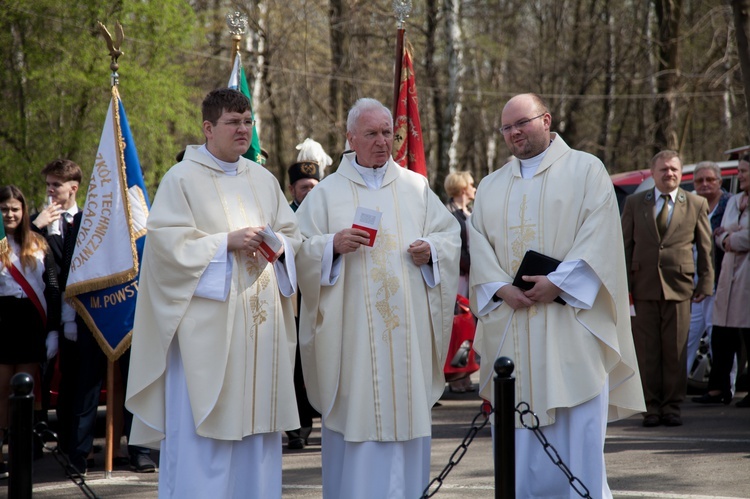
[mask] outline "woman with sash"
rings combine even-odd
[[[0,187],[0,209],[3,219],[4,233],[0,233],[0,435],[4,441],[8,432],[10,384],[11,378],[17,373],[24,372],[34,376],[35,387],[39,386],[40,364],[55,355],[57,351],[61,301],[53,257],[44,238],[30,230],[30,220],[25,197],[15,185]],[[0,455],[0,479],[9,477],[7,466]]]

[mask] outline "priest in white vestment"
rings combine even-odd
[[[281,432],[299,427],[294,393],[293,372],[296,339],[292,295],[297,288],[293,254],[301,241],[295,218],[274,176],[261,166],[240,156],[249,146],[253,127],[249,100],[236,90],[220,89],[209,93],[203,104],[203,129],[207,144],[187,147],[183,161],[172,167],[161,181],[149,215],[135,318],[126,405],[134,417],[130,443],[161,448],[159,498],[281,498]],[[269,227],[281,244],[273,264],[263,256],[264,252],[262,230]]]
[[[527,402],[538,417],[544,433],[574,475],[582,481],[593,497],[612,498],[607,482],[603,449],[607,421],[628,417],[645,409],[631,331],[622,232],[614,189],[604,166],[595,156],[570,148],[559,135],[550,133],[551,116],[545,103],[535,94],[513,96],[502,111],[502,131],[514,159],[479,183],[470,224],[472,266],[470,280],[472,308],[479,319],[474,345],[482,357],[480,389],[484,398],[493,399],[493,361],[502,355],[511,358],[515,365],[516,403]],[[522,428],[517,417],[516,444],[516,496],[527,498],[579,498],[560,469],[553,464],[532,432]],[[548,276],[524,277],[534,286],[526,291],[511,284],[527,250],[533,250],[563,262]],[[559,295],[567,304],[553,302]]]
[[[327,499],[419,498],[429,481],[431,410],[444,391],[443,365],[450,338],[459,267],[460,240],[459,225],[430,188],[426,178],[400,166],[392,160],[393,122],[390,111],[375,99],[359,99],[350,112],[347,124],[347,139],[354,152],[345,154],[336,172],[326,177],[310,192],[297,212],[304,243],[297,256],[301,296],[300,341],[303,368],[309,401],[322,415],[322,438],[323,498]],[[358,207],[371,210],[381,216],[372,242],[367,231],[352,227]]]

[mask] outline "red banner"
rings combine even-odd
[[[427,177],[427,173],[422,133],[419,115],[417,92],[411,54],[410,50],[405,42],[403,53],[399,94],[394,121],[394,141],[393,145],[395,161],[404,167],[421,174]]]

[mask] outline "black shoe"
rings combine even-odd
[[[747,394],[743,399],[739,401],[735,404],[737,408],[738,407],[745,408],[750,407],[750,394]]]
[[[81,477],[87,477],[87,468],[84,466],[80,467],[80,468],[72,465],[68,465],[65,469],[66,476],[73,479]]]
[[[692,397],[692,401],[696,403],[705,404],[722,404],[727,405],[731,402],[732,398],[731,392],[725,392],[711,396],[708,392],[698,397]]]
[[[654,414],[649,414],[644,417],[642,425],[645,427],[655,427],[660,425],[661,423],[659,416]]]
[[[680,426],[683,424],[680,416],[675,414],[666,414],[661,417],[661,422],[664,426],[673,427]]]
[[[304,440],[300,437],[294,437],[296,438],[291,438],[289,439],[287,444],[287,448],[291,450],[299,450],[304,448]]]
[[[6,463],[4,462],[0,462],[0,479],[7,479],[9,476],[8,468]]]
[[[152,473],[156,471],[156,465],[147,454],[135,454],[131,456],[130,464],[133,470],[139,473]]]
[[[312,427],[304,427],[297,430],[290,431],[286,431],[288,440],[287,444],[287,448],[291,450],[299,450],[303,449],[308,442],[308,438],[312,430]]]

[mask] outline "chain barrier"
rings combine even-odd
[[[50,429],[45,422],[38,422],[33,429],[34,436],[41,442],[43,448],[49,451],[71,481],[76,484],[87,498],[92,499],[100,499],[90,488],[86,483],[83,475],[69,460],[59,449],[59,443],[57,434]],[[51,441],[58,445],[50,446],[46,444]]]
[[[520,420],[523,427],[534,432],[534,434],[540,442],[549,458],[565,475],[574,491],[580,496],[587,499],[591,499],[590,492],[580,479],[576,477],[562,460],[558,452],[553,445],[549,443],[539,426],[539,420],[536,414],[530,410],[530,406],[525,402],[521,402],[516,406],[515,410],[519,415]],[[527,424],[523,417],[531,415],[531,425]]]
[[[565,475],[572,489],[580,496],[586,499],[592,499],[589,490],[581,480],[574,475],[563,461],[555,447],[548,441],[539,426],[539,420],[536,414],[530,410],[530,406],[525,402],[520,402],[514,410],[518,414],[523,427],[533,432],[542,445],[549,458]],[[488,402],[483,402],[480,411],[473,419],[469,430],[461,443],[451,456],[448,463],[437,477],[433,479],[425,489],[420,499],[432,498],[440,489],[445,479],[455,466],[460,462],[477,433],[486,425],[493,410]],[[528,425],[524,418],[529,416],[532,422]],[[478,426],[477,421],[480,417],[484,419]],[[434,490],[430,490],[435,486]]]
[[[479,413],[472,420],[471,426],[463,440],[453,453],[450,458],[448,463],[437,477],[433,479],[425,489],[420,499],[424,499],[432,497],[440,490],[444,480],[455,466],[459,463],[465,454],[477,433],[486,426],[493,411],[489,403],[485,402],[482,405]],[[483,418],[481,424],[477,424],[478,418]],[[429,490],[436,484],[434,490]]]

